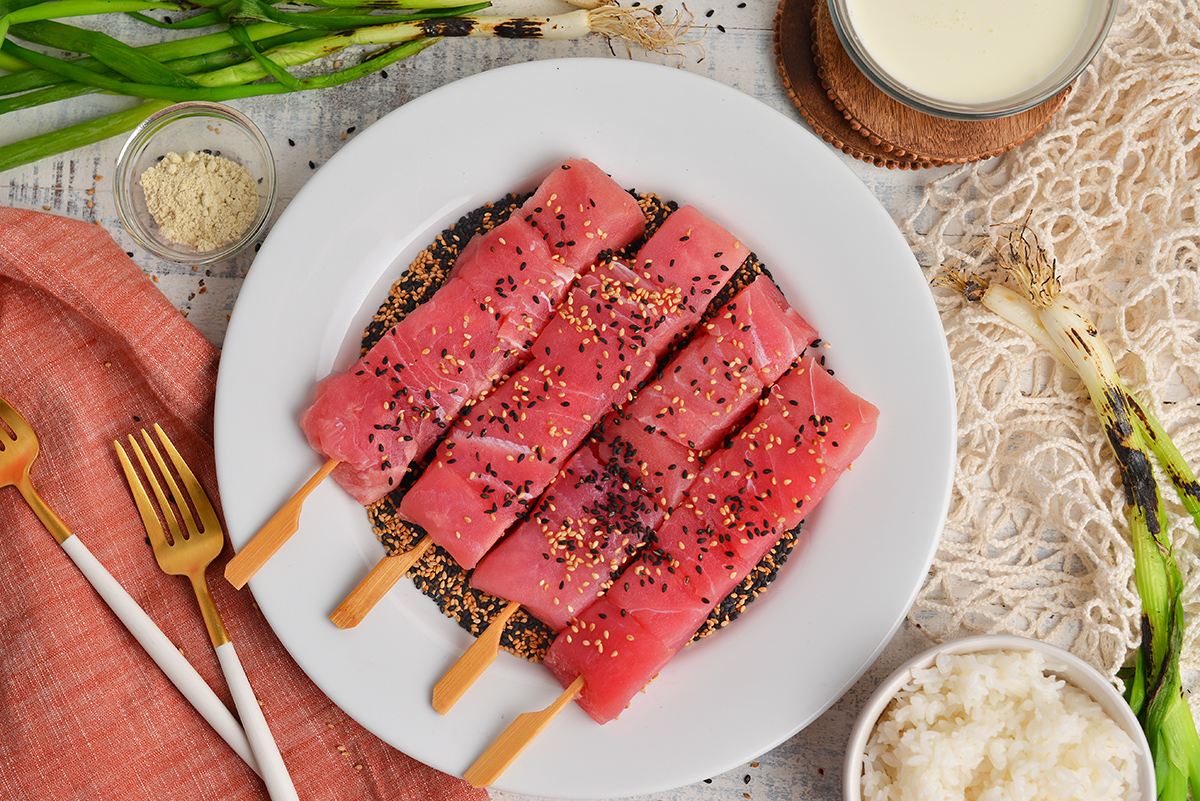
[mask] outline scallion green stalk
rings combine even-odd
[[[1158,798],[1162,801],[1185,801],[1190,787],[1193,797],[1200,798],[1200,738],[1182,687],[1178,658],[1184,631],[1183,582],[1167,531],[1168,518],[1153,468],[1156,460],[1200,530],[1200,488],[1195,475],[1156,418],[1131,393],[1118,374],[1113,356],[1096,327],[1071,299],[1062,295],[1054,264],[1023,226],[990,251],[1004,278],[1016,287],[973,277],[960,268],[953,269],[934,283],[956,290],[1034,337],[1061,363],[1073,369],[1083,379],[1117,462],[1126,495],[1131,546],[1135,557],[1134,580],[1142,605],[1142,637],[1127,684],[1126,697],[1142,725],[1155,758]]]
[[[664,23],[650,7],[618,7],[613,0],[569,0],[580,9],[555,16],[537,18],[475,15],[490,2],[463,5],[461,0],[311,0],[310,5],[322,6],[309,12],[275,11],[268,0],[192,0],[192,6],[218,7],[228,27],[226,31],[138,49],[51,21],[49,7],[85,10],[175,7],[152,0],[65,0],[37,3],[33,0],[0,0],[0,12],[14,29],[49,47],[62,47],[87,54],[84,58],[66,59],[23,47],[6,38],[0,45],[0,64],[13,67],[11,75],[0,76],[0,94],[21,93],[54,85],[56,91],[15,99],[0,108],[0,112],[99,91],[157,101],[124,112],[0,147],[0,171],[124,132],[164,103],[191,99],[214,101],[334,86],[378,70],[445,37],[472,36],[563,39],[599,34],[655,51],[671,52],[684,41],[687,23]],[[286,70],[352,47],[368,48],[368,54],[359,65],[327,74],[297,79]],[[197,74],[186,73],[176,60],[241,46],[247,54],[246,60]],[[253,41],[311,28],[317,33],[330,25],[355,27],[309,37],[301,36],[261,51]],[[276,21],[239,26],[239,8]],[[379,8],[412,10],[403,14],[379,15],[362,12]]]
[[[87,16],[108,13],[119,13],[157,9],[180,10],[181,4],[173,2],[160,2],[156,0],[55,0],[12,10],[0,17],[0,40],[6,36],[10,25],[24,22],[69,17]]]
[[[35,136],[8,145],[0,146],[0,171],[32,162],[44,157],[91,144],[129,131],[156,111],[171,105],[173,101],[151,100],[132,108]],[[355,80],[423,50],[439,40],[432,38],[424,38],[382,49],[357,66],[311,79],[312,88],[326,88]],[[261,87],[257,94],[279,93],[289,91],[277,83]],[[211,74],[222,74],[232,81],[237,74],[221,70]],[[208,76],[199,76],[198,81],[204,84]]]
[[[146,45],[135,49],[144,56],[159,62],[190,58],[239,46],[238,42],[225,30],[176,40]],[[60,83],[64,80],[60,74],[32,68],[26,62],[11,58],[24,69],[10,70],[11,74],[0,76],[0,95],[13,94]],[[64,33],[60,29],[73,27],[49,20],[22,24],[13,29],[23,40],[50,48],[63,49]],[[295,32],[293,28],[272,23],[263,23],[244,27],[252,41],[260,41]],[[104,70],[104,65],[93,58],[85,56],[71,61],[77,66],[96,71]]]
[[[76,82],[68,81],[7,97],[0,97],[0,115],[10,112],[61,101],[100,91],[96,87]],[[244,62],[250,55],[245,47],[234,47],[218,51],[167,61],[165,65],[176,71],[186,75],[215,71]],[[268,48],[316,37],[311,31],[291,31],[293,32],[262,40],[262,45]]]

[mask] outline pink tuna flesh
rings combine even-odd
[[[570,160],[549,174],[530,200],[496,229],[469,242],[452,271],[453,277],[428,300],[385,334],[373,349],[347,371],[328,377],[318,385],[313,403],[299,421],[313,449],[340,462],[332,475],[355,499],[364,504],[373,503],[399,484],[411,463],[425,455],[465,404],[481,395],[528,357],[528,350],[577,275],[588,266],[600,248],[622,249],[644,232],[644,215],[634,198],[588,160]],[[604,231],[604,237],[580,235],[589,245],[557,247],[547,243],[543,228],[534,227],[535,209],[549,196],[565,207],[588,209],[587,220],[573,214],[579,227]]]
[[[698,491],[673,515],[612,585],[610,591],[563,631],[586,630],[602,610],[606,619],[634,620],[670,654],[689,641],[705,617],[776,544],[783,532],[795,527],[820,501],[874,435],[879,410],[847,390],[810,357],[806,357],[774,386],[748,426],[708,463],[697,482]],[[622,710],[642,685],[617,668],[619,680],[602,676],[605,667],[599,663],[588,676],[591,709]],[[551,648],[557,664],[578,664],[587,656],[577,636],[567,640],[561,633]],[[561,682],[570,673],[553,669]]]
[[[565,162],[536,191],[514,216],[532,226],[555,256],[574,272],[579,273],[596,261],[599,255],[606,250],[618,251],[644,234],[645,218],[632,195],[587,160]]]
[[[582,275],[531,348],[531,362],[462,416],[428,468],[400,501],[399,515],[422,528],[465,568],[473,568],[502,535],[530,507],[592,428],[610,409],[627,404],[632,391],[651,374],[671,341],[696,323],[710,299],[729,279],[748,253],[731,234],[687,207],[672,214],[638,253],[639,271],[608,261]],[[513,490],[512,504],[497,506],[495,495],[468,494],[460,498],[453,517],[431,507],[447,494],[439,484],[461,486],[462,478],[450,482],[445,473],[472,471],[478,464],[469,452],[490,437],[510,443],[515,454],[497,465],[499,483]],[[514,464],[519,449],[527,450],[533,463]],[[649,263],[641,253],[659,254]],[[517,480],[504,471],[511,469],[522,476]],[[669,266],[658,260],[669,252]],[[454,446],[453,459],[447,451],[448,443]],[[470,527],[458,523],[469,518]]]
[[[703,425],[715,430],[714,442],[723,439],[761,395],[758,373],[749,366],[761,329],[782,343],[774,364],[764,366],[771,381],[781,376],[798,353],[796,343],[811,341],[816,332],[785,304],[769,278],[757,278],[716,314],[624,411],[609,413],[593,431],[587,446],[577,451],[547,489],[532,520],[520,523],[484,557],[473,574],[472,584],[483,591],[516,602],[557,631],[585,604],[599,596],[622,568],[642,538],[655,530],[663,514],[652,521],[642,513],[633,527],[619,509],[640,509],[651,503],[664,514],[681,501],[703,467],[703,454],[682,442],[676,420],[696,421],[692,403],[705,410]],[[612,480],[587,482],[588,491],[610,493],[604,504],[614,513],[603,516],[591,512],[601,501],[578,491],[579,476],[607,474]],[[694,401],[697,392],[717,395],[722,402]],[[656,413],[666,403],[679,415]],[[712,353],[724,353],[723,361],[710,359]],[[563,547],[570,547],[570,558],[564,558]]]
[[[629,478],[618,465],[601,463],[588,447],[579,449],[543,495],[527,521],[520,524],[478,564],[470,580],[475,588],[506,599],[515,584],[525,589],[518,593],[523,608],[558,631],[575,615],[591,603],[645,537],[657,527],[665,515],[662,509],[639,493],[627,489]]]
[[[543,662],[565,688],[581,675],[584,679],[584,688],[577,702],[593,719],[602,724],[617,717],[626,707],[630,698],[644,687],[667,663],[674,653],[632,618],[622,614],[619,608],[602,598],[593,604],[555,639]]]

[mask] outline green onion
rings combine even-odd
[[[212,26],[220,24],[223,20],[219,10],[211,9],[199,14],[177,21],[171,21],[159,20],[139,12],[128,12],[129,16],[139,21],[152,26],[170,30],[186,30]]]
[[[0,41],[0,68],[10,71],[0,79],[0,114],[100,91],[154,101],[132,109],[0,147],[0,171],[125,132],[165,103],[191,99],[214,101],[335,86],[376,71],[449,36],[566,39],[598,34],[659,52],[673,52],[684,40],[687,24],[665,23],[648,7],[617,7],[612,0],[567,0],[579,10],[541,18],[476,15],[488,2],[465,5],[459,0],[311,0],[314,11],[280,11],[268,0],[194,0],[190,5],[211,8],[197,15],[209,20],[212,8],[219,11],[227,30],[134,49],[108,36],[51,21],[56,16],[178,6],[153,0],[0,0],[0,19],[11,33],[43,47],[78,53],[81,58],[63,58],[16,44],[10,37]],[[369,49],[359,65],[307,78],[293,77],[287,70],[353,47]],[[381,9],[403,12],[394,14],[369,13]],[[270,20],[242,25],[244,20]]]
[[[431,18],[435,16],[446,17],[446,12],[440,10],[436,13],[425,11],[407,11],[392,15],[342,14],[319,15],[308,12],[282,11],[262,0],[232,0],[221,9],[227,21],[232,24],[244,24],[258,22],[271,22],[297,28],[325,31],[335,31],[380,24],[400,20],[406,21]],[[484,2],[471,10],[480,10],[488,5]]]
[[[1185,801],[1190,789],[1194,798],[1200,798],[1200,737],[1182,688],[1178,658],[1184,631],[1183,582],[1167,532],[1168,519],[1153,467],[1156,460],[1200,530],[1200,483],[1157,419],[1133,395],[1118,374],[1112,354],[1094,325],[1072,300],[1062,294],[1055,265],[1023,225],[990,249],[1003,278],[989,282],[956,266],[934,283],[954,289],[1031,335],[1063,364],[1075,370],[1086,385],[1116,460],[1125,490],[1131,543],[1135,558],[1134,579],[1142,605],[1142,639],[1127,678],[1126,697],[1144,729],[1155,760],[1158,798],[1164,801]]]
[[[6,36],[10,25],[30,21],[101,14],[159,9],[180,10],[181,4],[172,2],[158,2],[154,0],[58,0],[54,2],[46,2],[15,9],[0,17],[0,39]]]
[[[28,91],[8,97],[0,97],[0,115],[10,112],[68,99],[99,91],[96,87],[76,82],[67,81],[32,91]],[[190,74],[214,71],[241,63],[249,57],[249,53],[245,47],[235,47],[168,61],[163,64],[180,73]],[[310,31],[294,31],[264,40],[263,45],[271,47],[314,37]]]
[[[106,34],[53,22],[44,22],[39,30],[52,31],[52,46],[64,50],[89,54],[98,61],[131,81],[155,83],[182,88],[195,87],[195,83],[173,70],[166,68],[158,61]],[[27,59],[17,52],[17,56],[28,63]]]
[[[82,84],[113,93],[149,99],[163,99],[175,102],[190,100],[221,101],[264,94],[282,93],[290,91],[289,87],[276,84],[257,86],[231,86],[218,89],[194,83],[190,88],[163,84],[124,81],[107,74],[96,73],[69,62],[15,45],[9,40],[2,47],[32,65],[56,73]]]
[[[142,55],[162,63],[201,56],[239,46],[229,32],[223,31],[134,48]],[[12,94],[64,82],[60,74],[31,68],[25,61],[17,61],[24,69],[0,77],[0,95]],[[43,21],[22,24],[13,28],[13,33],[25,40],[48,48],[63,49],[68,33],[62,29],[74,29],[70,26],[55,22]],[[286,35],[296,35],[296,29],[272,23],[264,23],[244,27],[247,34],[254,42]],[[101,72],[104,66],[90,56],[71,60],[73,65]]]
[[[35,161],[46,156],[84,146],[129,131],[155,112],[171,105],[172,101],[154,100],[95,120],[79,123],[0,147],[0,171]],[[437,42],[435,38],[423,38],[379,50],[358,66],[310,79],[311,88],[326,88],[355,80],[414,54]],[[276,93],[289,91],[278,84],[267,84],[257,94]]]
[[[441,11],[455,8],[462,5],[461,0],[305,0],[304,5],[308,5],[335,8],[363,8],[386,9],[430,10],[435,9]]]
[[[16,166],[33,162],[51,155],[91,144],[129,131],[155,112],[171,105],[171,101],[148,101],[132,108],[109,114],[98,119],[74,124],[57,130],[38,135],[0,147],[0,171]]]

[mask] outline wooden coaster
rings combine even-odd
[[[829,143],[856,158],[888,169],[917,169],[978,161],[997,156],[1019,145],[1040,131],[1065,102],[1070,86],[1047,102],[1026,112],[993,120],[963,121],[940,118],[911,109],[883,93],[858,70],[837,37],[824,0],[781,0],[775,23],[775,47],[777,66],[789,96],[810,126]]]

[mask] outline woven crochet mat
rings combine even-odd
[[[1064,290],[1094,319],[1112,349],[1124,380],[1157,414],[1193,469],[1200,468],[1200,122],[1200,30],[1193,0],[1133,0],[1123,5],[1104,50],[1084,75],[1061,112],[1033,140],[998,159],[957,168],[928,184],[918,209],[901,225],[930,279],[957,259],[972,260],[971,246],[1000,224],[1027,223],[1057,263]],[[980,306],[935,288],[954,366],[960,430],[953,502],[943,541],[910,618],[939,639],[968,632],[1009,632],[1063,644],[1113,677],[1140,640],[1139,612],[1122,485],[1106,440],[1082,383],[1025,335]],[[1170,532],[1184,577],[1188,627],[1182,656],[1185,684],[1195,685],[1200,668],[1200,550],[1194,525],[1168,488]]]

